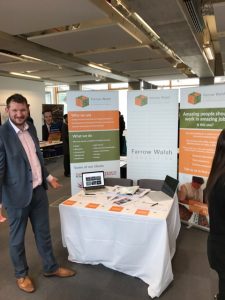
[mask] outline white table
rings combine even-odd
[[[45,141],[39,141],[39,145],[41,149],[47,148],[50,147],[59,146],[57,145],[61,145],[64,143],[61,141],[51,141],[53,142]]]
[[[68,250],[69,255],[68,259],[73,262],[89,264],[102,264],[107,267],[141,279],[149,285],[148,290],[148,294],[152,297],[159,297],[173,279],[171,260],[175,252],[176,246],[176,241],[180,228],[180,219],[177,199],[173,199],[160,202],[158,205],[152,206],[152,201],[146,196],[140,199],[134,200],[119,206],[112,204],[113,200],[107,200],[105,193],[99,194],[95,196],[84,196],[83,191],[60,204],[59,208],[61,221],[61,227],[63,244]],[[141,215],[148,212],[149,211],[148,215]],[[122,211],[115,211],[122,208]],[[109,210],[113,207],[113,211]]]

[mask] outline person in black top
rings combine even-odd
[[[120,143],[120,155],[124,155],[125,154],[126,156],[126,153],[124,153],[125,143],[125,136],[124,138],[123,133],[125,129],[125,124],[124,117],[121,113],[120,111],[119,113],[119,127]]]
[[[26,121],[31,123],[34,124],[33,118],[31,117],[30,112],[30,104],[28,104],[28,116],[26,120]]]
[[[209,210],[209,217],[210,233],[209,231],[207,250],[209,263],[212,269],[213,269],[217,272],[219,280],[219,293],[214,298],[220,300],[225,300],[225,129],[221,131],[218,139],[214,156],[210,173],[208,179],[205,191],[205,198],[208,204]]]
[[[62,135],[63,146],[64,160],[64,174],[66,177],[70,177],[70,159],[69,146],[69,142],[68,125],[68,116],[66,113],[63,117],[64,119],[64,123],[63,123],[61,131]]]

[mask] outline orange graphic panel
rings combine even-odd
[[[148,215],[150,211],[148,210],[137,209],[135,213],[136,214],[140,215],[144,215],[147,216]]]
[[[65,200],[62,204],[72,206],[70,205],[74,205],[77,201],[71,200],[67,199],[69,200]]]
[[[95,209],[101,204],[93,203],[88,203],[86,206],[86,208],[90,208]]]
[[[69,124],[69,131],[83,131],[110,130],[119,129],[119,112],[117,111],[81,111],[77,112],[69,112],[68,116]]]
[[[120,212],[123,210],[123,207],[116,206],[112,206],[109,210],[109,211]]]
[[[180,138],[179,161],[179,172],[182,173],[200,176],[204,177],[208,177],[211,167],[212,160],[214,155],[215,148],[218,136],[221,130],[194,130],[180,129]]]

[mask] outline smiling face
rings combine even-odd
[[[43,115],[44,119],[44,120],[47,125],[51,125],[51,124],[53,121],[52,112],[50,111],[46,111],[46,113],[45,111]]]
[[[7,108],[6,106],[6,112],[7,112],[9,117],[13,124],[15,124],[19,129],[23,129],[24,127],[24,125],[28,116],[28,107],[26,103],[18,103],[13,101],[12,100]]]

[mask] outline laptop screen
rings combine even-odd
[[[165,178],[161,191],[163,192],[172,198],[173,198],[177,188],[179,181],[177,179],[173,178],[168,175]]]
[[[92,189],[100,187],[104,187],[104,171],[93,171],[95,172],[90,172],[82,173],[82,180],[83,188],[86,189]]]

